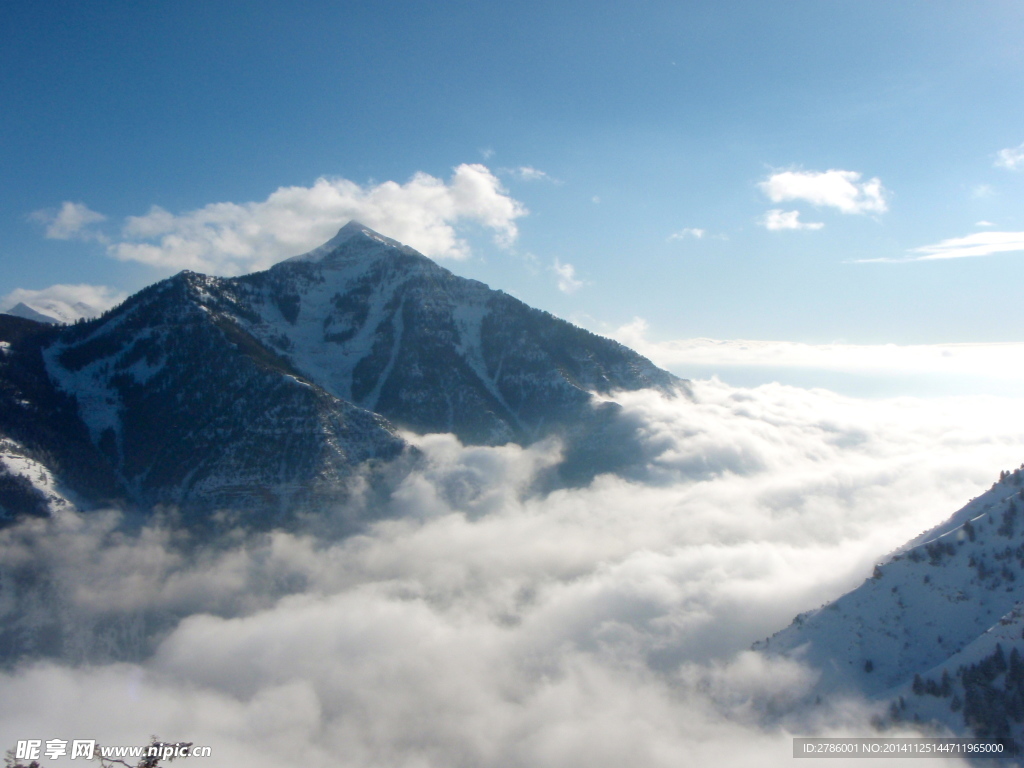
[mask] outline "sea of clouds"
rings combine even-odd
[[[814,684],[814,670],[749,652],[750,645],[858,584],[889,551],[944,519],[1024,458],[1024,409],[1020,400],[992,397],[861,399],[779,385],[740,390],[714,380],[694,383],[693,399],[638,392],[615,397],[639,426],[651,460],[642,481],[601,475],[586,487],[538,494],[534,480],[559,458],[559,445],[464,447],[448,434],[413,437],[425,459],[385,503],[385,519],[348,538],[326,535],[330,525],[270,533],[229,532],[215,541],[196,541],[175,528],[171,517],[126,530],[116,513],[92,513],[26,523],[0,533],[0,621],[58,623],[64,638],[63,657],[10,659],[0,675],[0,748],[24,739],[96,739],[105,744],[142,744],[150,734],[212,746],[211,766],[398,766],[405,768],[594,766],[790,765],[793,734],[869,735],[870,704],[848,700],[809,712],[790,708]],[[357,493],[351,504],[372,503]]]

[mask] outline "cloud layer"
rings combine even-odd
[[[558,456],[558,446],[466,448],[444,434],[417,439],[427,462],[386,503],[395,517],[343,541],[296,532],[230,539],[195,549],[157,523],[135,534],[116,534],[114,515],[73,516],[0,533],[0,560],[8,575],[16,567],[43,569],[66,632],[94,663],[44,662],[25,664],[1,676],[0,740],[94,737],[112,743],[136,743],[151,734],[211,745],[218,765],[566,766],[790,765],[789,727],[806,732],[864,734],[868,712],[857,704],[844,705],[820,720],[772,719],[814,679],[808,670],[743,651],[751,643],[861,581],[881,555],[948,515],[1024,453],[1024,411],[1018,401],[862,401],[780,386],[746,390],[698,381],[693,400],[633,392],[618,399],[653,456],[645,483],[603,476],[585,488],[538,495],[529,491],[533,478]],[[126,662],[101,661],[121,644],[136,642],[147,626],[153,641]],[[12,627],[12,592],[7,592],[5,626]]]
[[[870,386],[871,382],[900,381],[899,391],[956,392],[958,383],[969,384],[964,390],[974,392],[1010,393],[1024,387],[1024,343],[961,343],[914,345],[879,344],[865,345],[843,343],[817,344],[782,341],[735,339],[731,340],[697,338],[656,341],[651,339],[648,323],[640,317],[610,333],[617,340],[647,356],[657,364],[683,375],[713,370],[729,381],[739,369],[752,374],[762,370],[761,380],[801,381],[801,374],[843,374],[854,377],[851,382]],[[829,379],[829,387],[836,387],[836,380]],[[742,379],[758,380],[755,374]]]

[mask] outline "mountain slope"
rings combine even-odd
[[[371,458],[392,459],[404,446],[384,419],[336,398],[297,374],[285,360],[259,344],[209,300],[208,285],[216,279],[185,272],[137,294],[100,320],[67,328],[43,351],[48,373],[60,390],[74,397],[92,442],[113,465],[131,500],[145,505],[168,504],[274,511],[295,503],[308,504],[337,495],[356,465]]]
[[[0,523],[22,515],[45,515],[70,503],[67,498],[92,499],[96,503],[109,503],[124,495],[109,461],[97,450],[79,417],[75,398],[57,389],[48,377],[42,351],[58,337],[59,330],[49,325],[9,315],[0,315]]]
[[[956,731],[1021,738],[1024,733],[1024,668],[1019,659],[1024,647],[1024,507],[1022,470],[1002,474],[997,483],[942,524],[914,539],[876,567],[873,575],[858,588],[822,608],[798,616],[790,627],[754,647],[770,653],[790,655],[806,661],[822,673],[814,694],[825,695],[849,691],[862,693],[880,702],[892,701],[889,718],[934,720]],[[1015,653],[1020,670],[1009,676],[1009,658]]]
[[[397,425],[419,432],[453,432],[465,442],[477,444],[525,443],[572,427],[592,414],[592,394],[655,387],[668,391],[682,382],[622,345],[585,331],[473,280],[457,277],[420,254],[354,222],[345,226],[333,240],[313,252],[281,263],[267,271],[223,283],[223,290],[237,302],[239,323],[268,347],[274,348],[336,396],[383,415]]]

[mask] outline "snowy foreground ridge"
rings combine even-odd
[[[819,609],[796,616],[791,626],[757,645],[754,649],[803,660],[821,673],[813,694],[816,698],[857,692],[889,705],[881,726],[911,721],[943,725],[958,734],[967,730],[978,736],[1024,739],[1024,475],[1024,468],[1003,474],[990,490],[968,503],[947,521],[906,544],[878,566],[862,586]]]

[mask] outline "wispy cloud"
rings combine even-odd
[[[686,227],[670,235],[668,239],[671,241],[675,240],[698,239],[703,239],[707,233],[705,229],[700,228]]]
[[[552,269],[557,276],[557,285],[559,290],[567,294],[572,294],[581,288],[584,283],[576,277],[575,267],[569,263],[563,263],[556,257]]]
[[[912,256],[907,260],[919,261],[987,256],[998,253],[1024,251],[1024,232],[1011,232],[987,231],[970,234],[963,237],[946,239],[934,244],[911,249]]]
[[[793,230],[821,230],[824,226],[823,222],[800,222],[799,217],[799,211],[784,211],[780,209],[773,209],[766,212],[764,216],[757,222],[770,231]]]
[[[546,181],[554,183],[560,183],[556,179],[544,171],[530,166],[520,166],[516,168],[504,169],[508,173],[523,181]]]
[[[879,178],[875,177],[860,183],[862,174],[854,171],[832,169],[824,172],[810,171],[786,171],[775,173],[758,185],[762,192],[773,202],[778,202],[802,200],[817,206],[832,207],[846,214],[881,213],[887,211],[886,192]]]
[[[37,210],[29,215],[29,219],[46,225],[45,237],[49,239],[68,240],[93,240],[106,243],[107,238],[94,226],[106,220],[106,216],[90,209],[85,204],[65,201],[58,210]]]
[[[997,154],[994,166],[1004,168],[1010,170],[1019,170],[1024,168],[1024,143],[1016,147],[1002,149]]]

